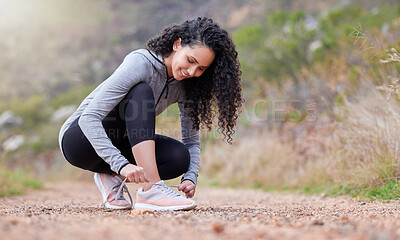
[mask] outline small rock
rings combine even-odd
[[[9,138],[4,142],[3,142],[2,146],[5,151],[14,151],[21,147],[24,143],[25,141],[23,136],[21,135],[16,135]]]
[[[212,224],[212,228],[214,232],[218,233],[222,233],[224,230],[224,229],[223,225],[219,222],[213,222]]]
[[[349,217],[345,215],[341,217],[340,220],[344,221],[345,222],[349,222]]]
[[[76,106],[72,105],[68,105],[70,106],[64,106],[58,109],[52,114],[51,118],[52,122],[60,122],[66,119],[76,110]]]
[[[16,225],[19,223],[17,219],[11,219],[7,222],[9,223],[7,224]]]
[[[321,226],[324,225],[324,222],[320,220],[317,220],[317,219],[313,221],[312,224],[313,225]]]
[[[54,209],[51,207],[43,206],[42,209],[43,212],[45,210],[50,211]]]
[[[134,209],[131,211],[131,215],[140,215],[153,213],[155,211],[152,211],[144,209]]]
[[[23,124],[23,119],[18,116],[17,116],[11,111],[10,110],[3,112],[0,116],[0,131],[7,128],[11,128]]]

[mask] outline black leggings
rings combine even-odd
[[[107,135],[111,140],[114,146],[120,150],[122,155],[131,163],[137,165],[131,150],[133,146],[145,140],[155,140],[155,147],[156,161],[160,177],[164,180],[178,177],[187,171],[190,160],[189,152],[186,146],[182,143],[172,138],[161,135],[155,134],[155,111],[153,91],[147,83],[139,83],[132,88],[126,96],[107,116],[102,122]],[[71,125],[65,133],[62,140],[62,148],[64,155],[68,162],[77,167],[99,173],[113,173],[109,165],[101,158],[97,154],[94,149],[81,130],[78,124],[78,117]]]

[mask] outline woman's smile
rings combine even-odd
[[[168,77],[173,77],[177,80],[182,80],[186,78],[196,77],[200,77],[204,72],[212,63],[215,57],[215,53],[208,47],[203,45],[185,46],[181,46],[181,41],[179,39],[175,41],[173,48],[173,52],[168,57],[164,59],[164,63],[166,64],[168,72]]]
[[[182,77],[185,78],[190,77],[190,74],[185,74],[185,73],[181,68],[181,71],[180,72]]]

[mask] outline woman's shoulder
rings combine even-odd
[[[156,57],[154,53],[147,49],[136,49],[127,54],[125,58],[132,57],[142,58],[147,60],[151,62],[155,61],[152,59],[155,57]]]
[[[148,61],[150,62],[148,50],[144,49],[137,49],[132,51],[126,55],[124,60],[136,59],[139,60],[139,59]]]
[[[160,56],[159,56],[153,52],[147,49],[136,49],[138,50],[134,50],[128,54],[127,55],[124,60],[125,61],[130,61],[138,63],[139,62],[146,64],[150,64],[154,66],[155,68],[159,69],[164,69],[164,67],[162,61],[162,57],[160,61]]]

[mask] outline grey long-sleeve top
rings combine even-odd
[[[183,176],[183,180],[190,180],[196,184],[200,160],[200,132],[192,128],[193,124],[191,119],[188,115],[189,109],[185,107],[185,97],[183,83],[174,79],[168,84],[168,91],[161,92],[167,83],[167,72],[166,67],[162,62],[162,57],[154,53],[144,49],[139,49],[128,54],[115,72],[90,93],[83,101],[78,108],[66,121],[60,129],[59,140],[60,148],[62,148],[62,139],[66,131],[75,119],[80,116],[78,123],[82,131],[100,157],[110,165],[112,171],[119,173],[122,167],[129,163],[128,161],[112,143],[106,134],[102,124],[102,121],[108,114],[125,96],[133,86],[140,82],[145,82],[152,88],[155,100],[160,99],[155,110],[157,116],[161,113],[171,104],[178,102],[182,139],[183,144],[188,148],[190,155],[190,164],[188,170]]]

